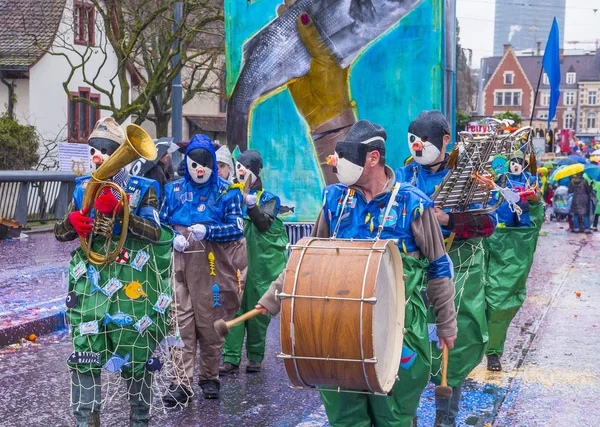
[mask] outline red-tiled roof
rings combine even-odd
[[[0,68],[11,68],[28,67],[34,63],[51,47],[65,9],[65,0],[0,0]]]

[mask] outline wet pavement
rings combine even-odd
[[[600,376],[595,368],[595,355],[598,351],[598,331],[600,320],[596,308],[600,302],[600,234],[590,236],[567,233],[563,224],[552,223],[544,226],[528,284],[528,298],[511,326],[503,360],[504,373],[488,372],[483,364],[474,370],[463,393],[458,426],[599,426],[600,412],[597,391],[600,386]],[[274,319],[268,331],[268,353],[262,373],[251,375],[244,373],[222,380],[222,398],[218,401],[205,401],[196,397],[188,409],[153,413],[152,426],[230,426],[242,424],[252,426],[328,426],[318,394],[310,391],[291,390],[282,365],[274,356],[279,352],[278,319]],[[73,348],[65,331],[39,337],[36,343],[0,347],[0,426],[73,426],[69,408],[69,377],[65,361]],[[62,280],[70,252],[78,244],[57,244],[49,234],[33,235],[26,241],[0,243],[0,322],[0,329],[7,327],[8,322],[26,322],[62,308],[64,293]],[[122,400],[107,403],[102,412],[102,426],[126,426],[129,413],[126,403]],[[433,426],[433,388],[429,386],[423,395],[419,412],[419,427]]]

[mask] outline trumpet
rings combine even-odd
[[[116,184],[107,181],[125,166],[140,157],[150,161],[156,159],[158,152],[152,139],[144,129],[134,124],[128,124],[125,131],[126,140],[92,175],[85,190],[81,208],[82,212],[86,207],[92,208],[97,197],[101,194],[103,189],[113,189],[120,194],[120,201],[111,218],[98,212],[95,213],[94,227],[88,238],[80,237],[80,244],[89,262],[98,265],[107,264],[115,260],[121,251],[127,236],[127,230],[129,222],[130,208],[126,191]],[[123,214],[122,228],[119,239],[114,249],[110,250],[113,240],[113,231],[119,206],[122,206]],[[106,240],[104,254],[92,250],[92,240],[95,235],[104,236]]]

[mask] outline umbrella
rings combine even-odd
[[[587,165],[589,166],[586,166],[584,171],[586,175],[590,178],[595,181],[600,181],[600,166],[591,165]]]
[[[590,156],[590,161],[595,162],[600,162],[600,155]]]
[[[552,181],[558,181],[562,179],[570,176],[575,175],[584,171],[585,167],[583,164],[578,163],[571,165],[565,166],[559,169],[554,173],[552,177]]]
[[[573,165],[579,163],[579,162],[569,157],[561,157],[563,158],[559,158],[556,160],[556,164],[561,166],[568,165]]]
[[[569,155],[568,158],[569,158],[576,161],[578,163],[584,164],[584,165],[588,163],[588,161],[583,157],[579,155],[573,154],[571,155]]]
[[[600,149],[595,150],[593,153],[592,151],[592,155],[595,155],[600,156]]]
[[[161,158],[170,153],[177,151],[178,147],[177,145],[173,143],[173,138],[168,137],[165,137],[154,140],[158,153],[158,154],[155,160],[148,160],[140,158],[133,162],[131,165],[130,174],[137,176],[143,176],[159,162]]]

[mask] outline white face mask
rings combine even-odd
[[[95,150],[95,152],[91,159],[91,171],[94,172],[111,156],[107,154],[101,154],[100,150]]]
[[[431,165],[436,161],[440,154],[440,150],[430,142],[424,142],[418,137],[412,133],[408,133],[408,146],[414,161],[422,165]]]
[[[510,161],[509,168],[511,174],[516,175],[521,175],[523,172],[523,167],[521,163],[522,160],[518,159],[515,159]]]
[[[239,183],[244,183],[250,186],[256,181],[256,177],[253,172],[245,167],[240,163],[236,161],[236,177]]]
[[[193,181],[198,184],[203,184],[207,182],[210,178],[213,172],[209,167],[204,167],[193,160],[189,157],[187,157],[187,169],[190,176]]]
[[[344,158],[340,159],[338,158],[337,153],[333,156],[335,157],[336,170],[335,174],[340,182],[345,185],[350,186],[354,185],[360,178],[363,172],[364,168],[355,164]]]

